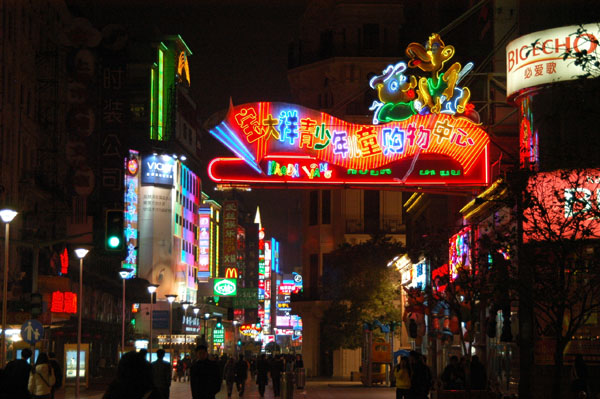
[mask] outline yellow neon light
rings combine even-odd
[[[177,72],[178,74],[181,78],[183,72],[185,71],[185,77],[189,85],[191,84],[190,77],[189,66],[186,53],[182,50],[180,54],[179,53]]]

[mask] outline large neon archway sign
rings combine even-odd
[[[388,67],[380,77],[371,81],[371,86],[378,91],[380,101],[374,104],[375,112],[374,125],[353,124],[325,113],[294,104],[271,102],[249,103],[230,107],[224,121],[208,131],[235,154],[237,158],[218,158],[211,161],[208,172],[211,179],[218,183],[297,187],[325,185],[360,187],[389,186],[468,187],[488,185],[488,153],[489,137],[481,128],[468,100],[468,88],[459,88],[458,83],[470,68],[461,69],[456,63],[445,72],[439,72],[445,63],[436,59],[434,54],[432,58],[439,67],[433,69],[432,78],[420,78],[418,85],[415,76],[403,76],[407,64],[401,63]],[[426,47],[412,43],[406,51],[411,57],[428,58]],[[408,66],[432,71],[431,67],[423,68],[424,62],[409,62]],[[437,35],[432,35],[428,41],[439,45],[444,45]],[[394,97],[392,90],[404,90],[404,94]]]

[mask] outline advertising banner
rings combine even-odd
[[[156,155],[152,154],[143,156],[142,161],[142,172],[141,179],[142,185],[167,186],[172,187],[174,182],[175,168],[176,166],[175,159],[168,155]]]

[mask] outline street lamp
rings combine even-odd
[[[200,310],[200,308],[196,307],[193,308],[193,312],[195,316],[196,317],[197,317]]]
[[[80,356],[81,346],[82,324],[82,315],[83,293],[83,258],[88,254],[89,250],[85,248],[77,248],[75,252],[80,261],[79,274],[79,298],[78,321],[77,348],[76,363],[76,398],[78,399],[80,396]]]
[[[187,318],[187,310],[189,307],[191,303],[186,301],[186,302],[181,303],[184,310],[184,320],[182,324],[182,327],[184,331],[184,357],[185,357],[187,349],[187,330],[186,326]]]
[[[150,284],[147,288],[148,291],[150,295],[150,316],[149,337],[148,351],[149,353],[149,360],[151,363],[152,359],[152,333],[153,325],[152,327],[153,317],[153,298],[154,294],[159,286],[160,285]]]
[[[6,336],[5,332],[6,330],[7,308],[7,294],[8,272],[9,250],[9,225],[10,223],[18,213],[16,211],[9,209],[2,209],[0,212],[0,217],[5,224],[5,245],[4,249],[5,253],[4,260],[4,273],[2,297],[3,298],[2,307],[2,325],[1,340],[2,349],[0,352],[0,367],[4,367],[6,359]]]
[[[120,278],[122,279],[122,332],[121,349],[121,353],[124,354],[125,336],[125,328],[126,306],[126,283],[125,285],[126,280],[130,275],[133,269],[121,268],[119,271]]]
[[[211,315],[212,314],[207,312],[205,313],[204,314],[204,335],[206,343],[207,347],[208,345],[208,339],[207,326],[207,322]]]
[[[177,297],[177,295],[171,294],[167,295],[166,296],[167,300],[169,303],[169,347],[171,355],[170,357],[171,361],[171,365],[172,363],[172,355],[173,351],[172,338],[172,305],[175,300]]]

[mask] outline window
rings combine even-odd
[[[322,217],[321,215],[322,220],[321,223],[324,224],[331,224],[331,190],[323,190],[322,193],[322,205],[321,203]]]
[[[318,223],[318,191],[314,190],[316,191],[311,191],[309,195],[309,225],[317,225]]]
[[[363,24],[363,48],[369,50],[373,50],[379,48],[379,24]]]
[[[380,205],[380,192],[376,190],[364,190],[364,218],[365,232],[370,234],[378,232],[380,229],[379,223]]]

